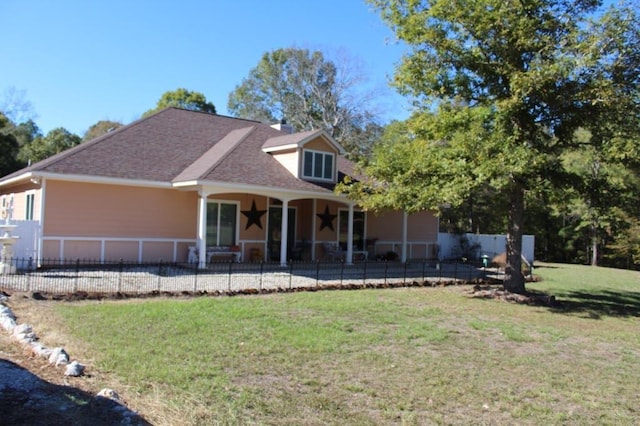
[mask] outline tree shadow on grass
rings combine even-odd
[[[603,290],[595,292],[573,291],[557,294],[557,300],[559,304],[553,308],[554,311],[581,314],[589,318],[595,319],[599,319],[605,316],[616,317],[640,317],[640,293],[636,292]]]
[[[104,426],[117,424],[140,425],[151,425],[137,413],[131,411],[126,407],[110,399],[92,395],[82,390],[69,386],[57,385],[42,379],[21,366],[5,359],[0,359],[0,417],[0,424],[40,426],[49,425],[71,425]]]

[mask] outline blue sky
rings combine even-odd
[[[11,88],[24,92],[24,99],[32,104],[35,121],[44,133],[56,127],[63,127],[79,135],[99,120],[112,120],[129,123],[154,106],[164,92],[182,87],[203,93],[221,114],[225,114],[228,95],[257,64],[264,52],[291,46],[335,52],[341,50],[362,63],[362,71],[369,79],[369,87],[379,91],[378,103],[383,121],[407,118],[407,102],[388,87],[388,81],[404,49],[393,41],[393,34],[364,0],[266,0],[155,1],[127,0],[92,1],[82,0],[1,0],[0,8],[0,102]]]

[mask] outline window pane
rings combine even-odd
[[[235,236],[236,236],[236,204],[220,204],[220,218],[219,241],[220,245],[231,246],[236,244]]]
[[[33,220],[34,208],[35,194],[27,194],[26,197],[26,204],[25,219],[28,220]]]
[[[313,176],[313,177],[320,178],[324,175],[322,173],[323,171],[323,162],[324,154],[320,153],[315,153],[314,169]]]
[[[332,179],[333,177],[333,156],[327,153],[324,157],[324,172],[323,177],[326,179]]]
[[[303,176],[311,177],[312,176],[313,167],[312,169],[313,163],[313,153],[306,151],[305,150],[304,157]]]
[[[218,203],[207,203],[207,210],[206,243],[207,246],[214,246],[218,245],[217,241],[218,231],[217,233],[218,213]]]

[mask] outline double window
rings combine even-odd
[[[335,157],[333,153],[311,150],[304,150],[303,165],[303,177],[308,178],[324,180],[334,180],[334,161]]]
[[[236,245],[237,213],[238,209],[237,204],[214,201],[207,202],[207,230],[206,243],[208,247],[215,246],[231,246]]]

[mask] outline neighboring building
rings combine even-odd
[[[13,199],[13,219],[38,221],[40,231],[36,256],[42,259],[79,259],[146,261],[197,261],[202,265],[219,254],[232,253],[238,259],[276,261],[284,265],[289,258],[312,260],[342,255],[348,264],[360,256],[372,258],[394,250],[402,258],[430,258],[437,256],[438,220],[430,211],[407,216],[399,211],[376,215],[364,212],[344,196],[334,193],[333,188],[345,175],[354,175],[354,164],[344,158],[343,148],[324,131],[291,133],[257,122],[173,108],[169,108],[87,142],[0,179],[0,197],[3,206]]]

